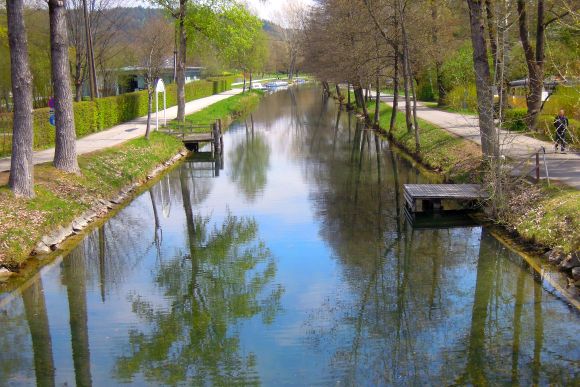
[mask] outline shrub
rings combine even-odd
[[[456,110],[466,110],[477,111],[477,100],[476,89],[475,85],[470,85],[468,86],[457,86],[447,93],[445,100],[447,105]]]
[[[527,116],[527,109],[523,108],[515,108],[513,109],[509,109],[505,111],[505,118],[504,123],[505,129],[513,131],[523,131],[527,130],[526,118]]]

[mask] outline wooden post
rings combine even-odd
[[[219,154],[220,152],[220,139],[218,123],[217,122],[212,125],[212,131],[214,147],[215,154]]]
[[[222,120],[220,119],[218,119],[219,132],[220,144],[220,154],[224,153],[223,152],[223,139],[222,124]]]

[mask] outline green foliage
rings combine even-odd
[[[109,97],[101,98],[91,101],[73,102],[77,138],[93,133],[98,132],[119,124],[147,114],[147,90]],[[186,101],[190,101],[226,91],[231,89],[231,85],[236,77],[232,76],[211,78],[186,84],[185,89]],[[49,108],[41,108],[34,110],[33,116],[34,124],[34,149],[44,149],[54,145],[55,135],[55,128],[49,124]],[[168,107],[177,105],[176,90],[176,84],[167,85],[166,99]],[[12,123],[11,114],[3,114],[0,122],[1,128],[8,133],[11,133]],[[2,153],[7,154],[11,151],[7,146]]]
[[[431,74],[427,73],[425,76],[420,79],[417,85],[417,98],[422,101],[435,101],[437,96],[434,84],[432,82]]]
[[[580,86],[572,86],[574,87],[560,85],[545,103],[542,113],[555,116],[559,111],[560,109],[564,109],[567,115],[580,121]]]
[[[504,125],[505,129],[512,131],[526,131],[527,129],[526,119],[527,115],[527,109],[523,108],[515,108],[513,109],[509,109],[505,111],[505,116]]]
[[[476,88],[474,84],[470,84],[466,85],[459,85],[450,90],[447,94],[445,98],[446,104],[453,109],[459,111],[464,110],[473,111],[477,111],[477,99]]]
[[[465,44],[445,61],[442,66],[443,80],[446,90],[451,90],[461,86],[461,87],[466,88],[475,81],[475,74],[473,64],[473,50],[469,41]]]

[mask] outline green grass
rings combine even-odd
[[[264,93],[258,90],[252,90],[252,91],[239,94],[209,106],[197,112],[185,117],[186,123],[202,125],[208,125],[219,119],[225,120],[238,118],[247,114],[256,107]],[[183,124],[173,121],[167,124],[171,129],[177,129]],[[204,131],[203,127],[198,129],[198,131]]]
[[[524,238],[539,244],[551,247],[559,247],[566,253],[580,250],[580,191],[572,188],[557,186],[548,186],[544,184],[533,188],[538,191],[537,200],[526,200],[526,195],[530,195],[529,188],[524,192],[513,197],[512,202],[514,210],[509,219],[509,224]],[[526,202],[522,207],[518,206],[518,202]]]

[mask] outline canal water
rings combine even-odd
[[[47,266],[21,290],[0,295],[0,385],[76,385],[80,386],[145,385],[356,385],[576,384],[580,382],[580,314],[539,278],[521,257],[507,249],[482,226],[411,228],[403,213],[402,184],[428,180],[385,141],[357,124],[356,118],[338,110],[333,101],[323,101],[319,88],[308,86],[281,91],[266,97],[250,118],[232,125],[224,138],[223,170],[202,159],[191,159],[168,173],[98,229],[93,230],[71,253]]]

